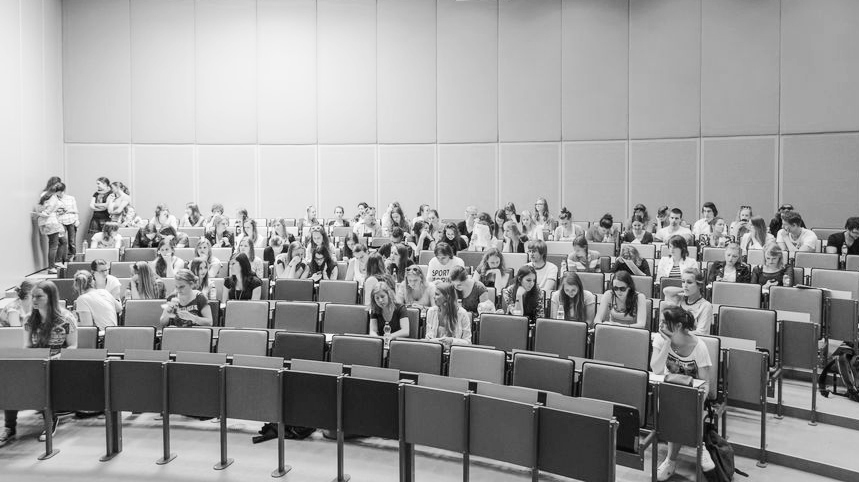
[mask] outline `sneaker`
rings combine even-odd
[[[59,271],[55,268],[51,268],[47,270],[47,274],[51,275],[56,275],[58,272]]]
[[[676,470],[677,462],[667,458],[658,466],[657,473],[657,480],[660,482],[666,481],[673,476]]]
[[[702,472],[707,472],[711,471],[715,469],[715,464],[706,448],[702,450],[702,454],[700,463]]]
[[[4,446],[12,441],[16,438],[16,429],[6,427],[0,435],[0,447]]]
[[[56,434],[59,423],[59,419],[55,417],[52,429],[52,437]],[[38,438],[39,443],[40,442],[45,442],[47,437],[46,433],[47,432],[43,431]]]

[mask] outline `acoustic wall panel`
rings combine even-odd
[[[436,141],[436,0],[377,0],[378,18],[378,54],[378,142],[383,143],[431,143]]]
[[[134,205],[139,215],[145,219],[153,218],[156,206],[160,204],[166,204],[172,214],[181,220],[184,213],[186,203],[196,200],[194,181],[194,147],[190,145],[134,145],[133,150],[133,182],[130,187],[133,197]],[[209,205],[200,205],[202,213],[209,213]]]
[[[679,208],[683,211],[685,220],[697,220],[698,206],[698,178],[699,154],[698,138],[688,140],[668,140],[638,141],[630,143],[629,180],[629,205],[644,203],[654,219],[657,208],[662,205]]]
[[[319,146],[319,181],[320,191],[318,211],[323,218],[330,217],[337,205],[343,206],[347,213],[354,212],[354,207],[361,201],[376,206],[376,184],[378,177],[376,170],[376,155],[377,147],[373,145],[352,145],[350,146]],[[379,213],[384,212],[384,207],[379,210],[377,205]]]
[[[193,143],[195,139],[194,70],[195,48],[194,27],[195,29],[194,0],[131,0],[131,60],[132,138],[134,143]]]
[[[701,154],[701,203],[708,201],[715,202],[720,214],[729,224],[734,220],[740,205],[752,206],[754,214],[769,220],[775,210],[778,166],[778,141],[776,136],[761,137],[709,138],[702,139]],[[689,219],[693,218],[690,212]]]
[[[571,212],[573,221],[597,221],[606,213],[611,213],[617,222],[627,218],[629,201],[627,197],[627,141],[615,141],[613,142],[576,142],[563,144],[562,179],[563,203],[553,210],[557,213],[563,205]]]
[[[476,205],[480,211],[489,212],[492,216],[499,205],[497,191],[498,167],[497,169],[498,144],[458,144],[438,146],[438,210],[441,217],[460,217],[468,205]]]
[[[106,177],[112,182],[118,181],[123,183],[127,186],[131,186],[131,148],[127,145],[109,145],[65,144],[65,173],[63,181],[67,186],[67,193],[75,196],[79,211],[81,238],[86,233],[91,217],[91,210],[89,205],[96,188],[96,180],[100,177]],[[131,191],[132,203],[136,202],[136,193]],[[153,186],[146,186],[141,189],[153,190]]]
[[[47,141],[46,146],[46,167],[48,172],[63,172],[63,83],[63,56],[62,33],[63,14],[61,0],[45,0],[43,4],[44,8],[44,56],[45,78],[45,106],[46,110],[45,125]]]
[[[256,0],[196,0],[196,135],[198,144],[252,144],[257,142],[256,76],[256,17]]]
[[[65,142],[114,143],[129,142],[131,133],[130,122],[131,115],[130,38],[129,0],[80,0],[71,2],[63,2],[64,21],[63,26],[63,79]]]
[[[800,212],[807,227],[843,227],[847,217],[857,216],[856,207],[859,201],[859,134],[836,134],[789,136],[782,136],[781,155],[781,176],[780,203],[792,203],[795,209]]]
[[[438,106],[438,141],[442,143],[473,142],[496,142],[498,138],[498,8],[496,0],[479,0],[464,2],[453,0],[438,0]]]
[[[559,141],[561,137],[561,47],[562,41],[561,0],[504,0],[499,3],[498,47],[499,75],[499,140],[504,141]]]
[[[318,135],[320,144],[348,144],[373,143],[377,142],[376,89],[376,0],[317,0],[318,50]]]
[[[257,34],[258,42],[258,95],[257,102],[259,129],[259,143],[264,144],[316,144],[316,2],[312,0],[258,0]]]
[[[702,3],[702,46],[701,103],[702,133],[706,136],[778,134],[779,70],[779,0],[748,1],[742,0],[721,1],[706,1]]]
[[[629,117],[630,137],[637,139],[695,137],[700,134],[700,0],[630,0]]]
[[[198,196],[199,204],[204,212],[208,212],[208,208],[214,203],[220,203],[224,206],[227,217],[234,218],[238,209],[246,207],[251,217],[257,217],[256,208],[257,173],[256,166],[256,146],[213,146],[197,146],[198,171]]]
[[[307,205],[317,204],[317,172],[316,145],[309,146],[260,146],[260,216],[268,218],[285,217],[299,218],[305,215]],[[329,214],[319,211],[318,216],[328,218]]]
[[[781,133],[835,132],[859,130],[859,27],[859,3],[851,0],[822,0],[811,2],[792,0],[782,0],[781,20]]]
[[[21,136],[21,161],[37,168],[23,170],[18,177],[18,181],[30,186],[40,186],[45,181],[41,178],[46,166],[45,158],[47,141],[46,137],[46,113],[45,102],[46,80],[43,59],[43,24],[42,1],[20,2],[20,65],[22,82],[21,89],[15,92],[21,96],[21,106],[20,119],[22,127]]]
[[[629,86],[629,17],[628,0],[563,0],[562,80],[563,140],[627,139]]]
[[[415,216],[418,206],[425,203],[436,206],[436,146],[432,144],[423,145],[379,145],[379,205],[383,212],[391,201],[399,201],[408,219]]]
[[[524,210],[533,211],[537,197],[546,198],[551,213],[556,213],[559,209],[561,187],[560,182],[561,143],[543,143],[501,144],[499,154],[499,173],[500,185],[499,196],[500,204],[505,204],[512,201],[520,212]]]

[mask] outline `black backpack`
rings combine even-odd
[[[706,423],[704,430],[704,445],[715,465],[715,469],[704,473],[705,476],[709,482],[731,482],[735,473],[744,476],[748,476],[747,474],[735,468],[734,461],[734,451],[732,447],[724,438],[719,435],[715,425],[711,423]]]
[[[832,353],[818,379],[818,387],[821,394],[826,398],[831,393],[847,397],[851,400],[859,402],[859,356],[856,356],[856,350],[852,342],[845,342]],[[840,394],[836,392],[837,380],[833,380],[832,390],[826,389],[828,374],[837,372],[847,391],[847,394]]]

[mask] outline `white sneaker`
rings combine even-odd
[[[0,447],[4,446],[16,438],[16,430],[11,428],[6,427],[0,434]]]
[[[702,472],[707,472],[711,471],[715,469],[715,464],[706,448],[702,449],[701,463],[701,468]]]
[[[52,429],[52,436],[56,434],[59,423],[59,419],[57,417],[54,421]],[[47,437],[46,432],[44,431],[39,435],[38,440],[40,442],[45,442]]]
[[[657,480],[660,482],[666,481],[671,478],[674,474],[676,470],[677,462],[667,458],[658,466],[657,473]]]

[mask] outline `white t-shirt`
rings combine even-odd
[[[692,304],[688,304],[685,299],[681,303],[679,306],[693,315],[696,321],[696,326],[693,333],[703,335],[710,335],[710,330],[714,317],[713,308],[712,304],[705,299],[702,298]]]
[[[712,362],[708,351],[705,342],[698,337],[698,341],[689,356],[683,357],[679,355],[669,346],[664,371],[661,373],[672,373],[688,375],[696,379],[702,379],[699,374],[699,369],[712,366]],[[669,342],[661,336],[654,336],[654,351],[658,351],[662,349],[662,345]]]
[[[108,326],[117,326],[117,313],[121,306],[111,293],[104,289],[95,289],[79,296],[76,301],[76,311],[81,312],[90,312],[94,325],[101,330]]]
[[[551,280],[556,281],[558,277],[558,270],[557,266],[553,263],[546,261],[544,266],[542,268],[538,269],[534,266],[533,262],[526,263],[530,266],[534,267],[537,275],[537,283],[541,288],[545,288],[547,280]]]
[[[656,232],[655,237],[667,243],[671,236],[678,235],[682,236],[686,238],[687,242],[693,237],[692,233],[689,229],[682,226],[678,227],[676,231],[671,232],[671,225],[661,229]]]
[[[108,274],[106,277],[106,285],[104,289],[117,300],[121,299],[121,291],[122,287],[120,282],[117,277]]]
[[[451,269],[455,266],[464,266],[464,261],[460,258],[455,256],[445,265],[441,264],[435,256],[428,262],[427,277],[427,282],[443,281],[447,279]]]
[[[803,227],[798,239],[794,240],[783,227],[782,229],[778,231],[776,239],[777,243],[784,244],[789,252],[805,251],[816,252],[817,248],[818,239],[814,232]]]
[[[710,234],[712,231],[709,221],[704,218],[702,218],[697,221],[693,224],[692,231],[693,235],[698,236],[702,234]]]

